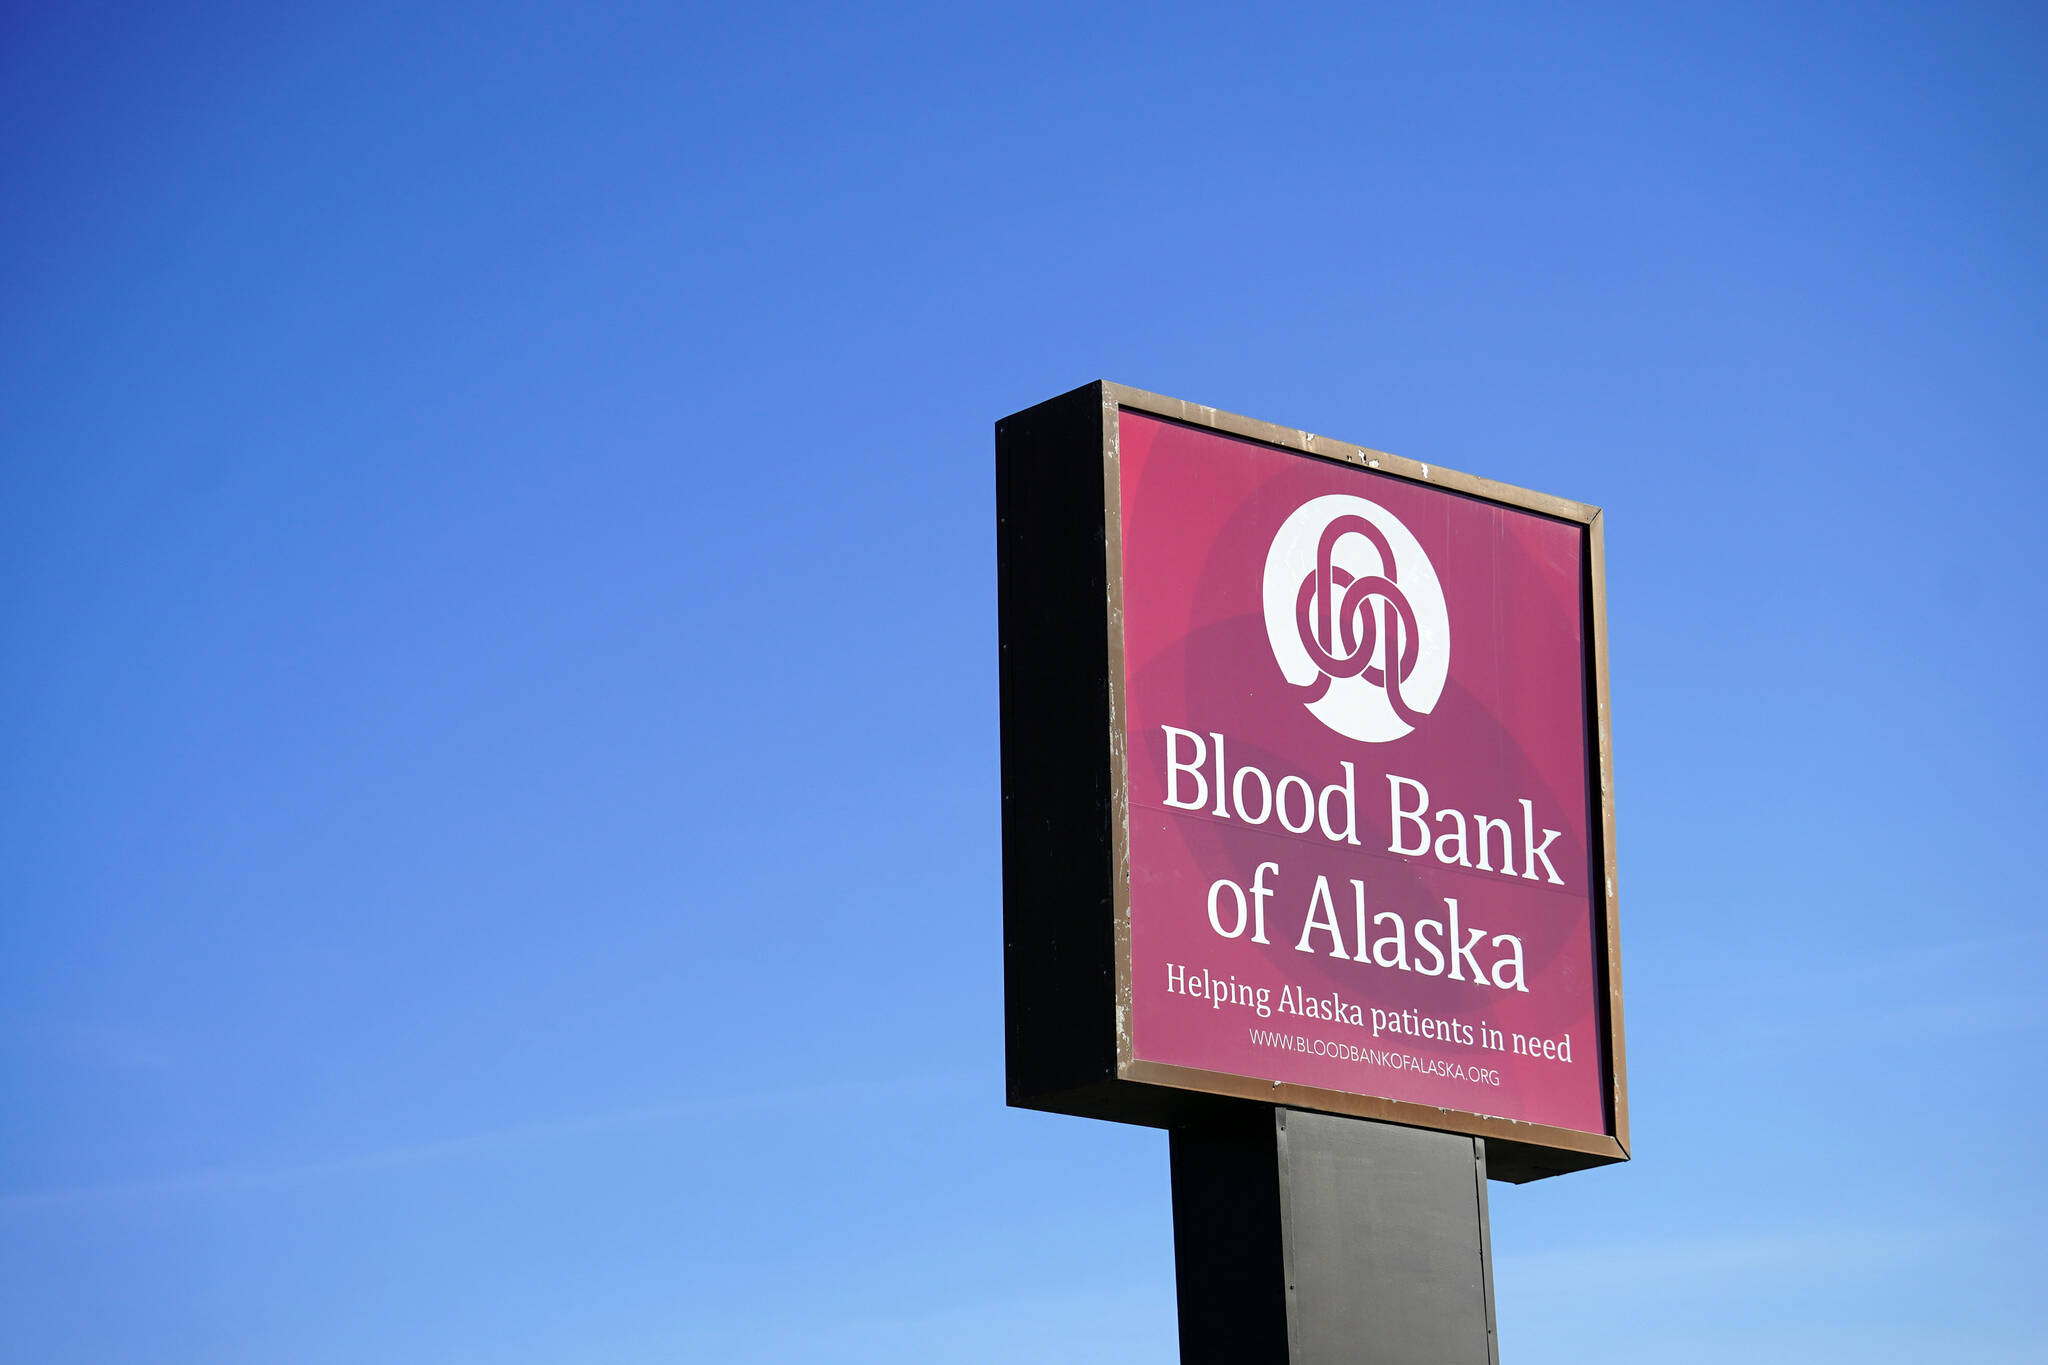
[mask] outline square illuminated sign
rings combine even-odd
[[[1600,513],[1582,505],[1105,383],[1053,400],[998,424],[1007,1026],[1013,1104],[1166,1125],[1230,1101],[1260,1100],[1483,1136],[1494,1174],[1520,1180],[1628,1156],[1607,748]]]

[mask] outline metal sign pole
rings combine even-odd
[[[1304,1365],[1498,1365],[1483,1139],[1275,1107],[1237,1122],[1175,1128],[1171,1135],[1174,1229],[1181,1351],[1183,1365],[1269,1360]]]

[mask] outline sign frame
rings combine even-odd
[[[1224,1119],[1252,1104],[1276,1105],[1468,1135],[1486,1141],[1488,1175],[1517,1183],[1630,1158],[1617,897],[1602,512],[1592,506],[1106,381],[1095,381],[996,423],[1007,1100],[1011,1106],[1169,1128]],[[1593,929],[1606,1070],[1602,1078],[1608,1133],[1596,1134],[1454,1109],[1139,1060],[1133,1056],[1129,741],[1126,727],[1119,418],[1127,410],[1322,460],[1345,464],[1574,524],[1584,539],[1582,594],[1591,811]]]

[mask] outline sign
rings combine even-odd
[[[1102,382],[997,424],[1002,642],[1006,983],[1010,1100],[1017,1105],[1170,1126],[1247,1099],[1483,1136],[1493,1175],[1522,1180],[1628,1157],[1605,695],[1604,598],[1598,509]]]

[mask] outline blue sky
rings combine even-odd
[[[2042,1341],[2044,614],[2039,603],[2048,24],[2028,5],[1220,9],[427,5],[13,7],[0,22],[0,746],[0,1357],[41,1362],[1173,1361],[1167,1144],[1161,1134],[1002,1107],[992,421],[1101,376],[1605,506],[1635,1162],[1492,1194],[1502,1346],[1509,1361],[2048,1360]]]

